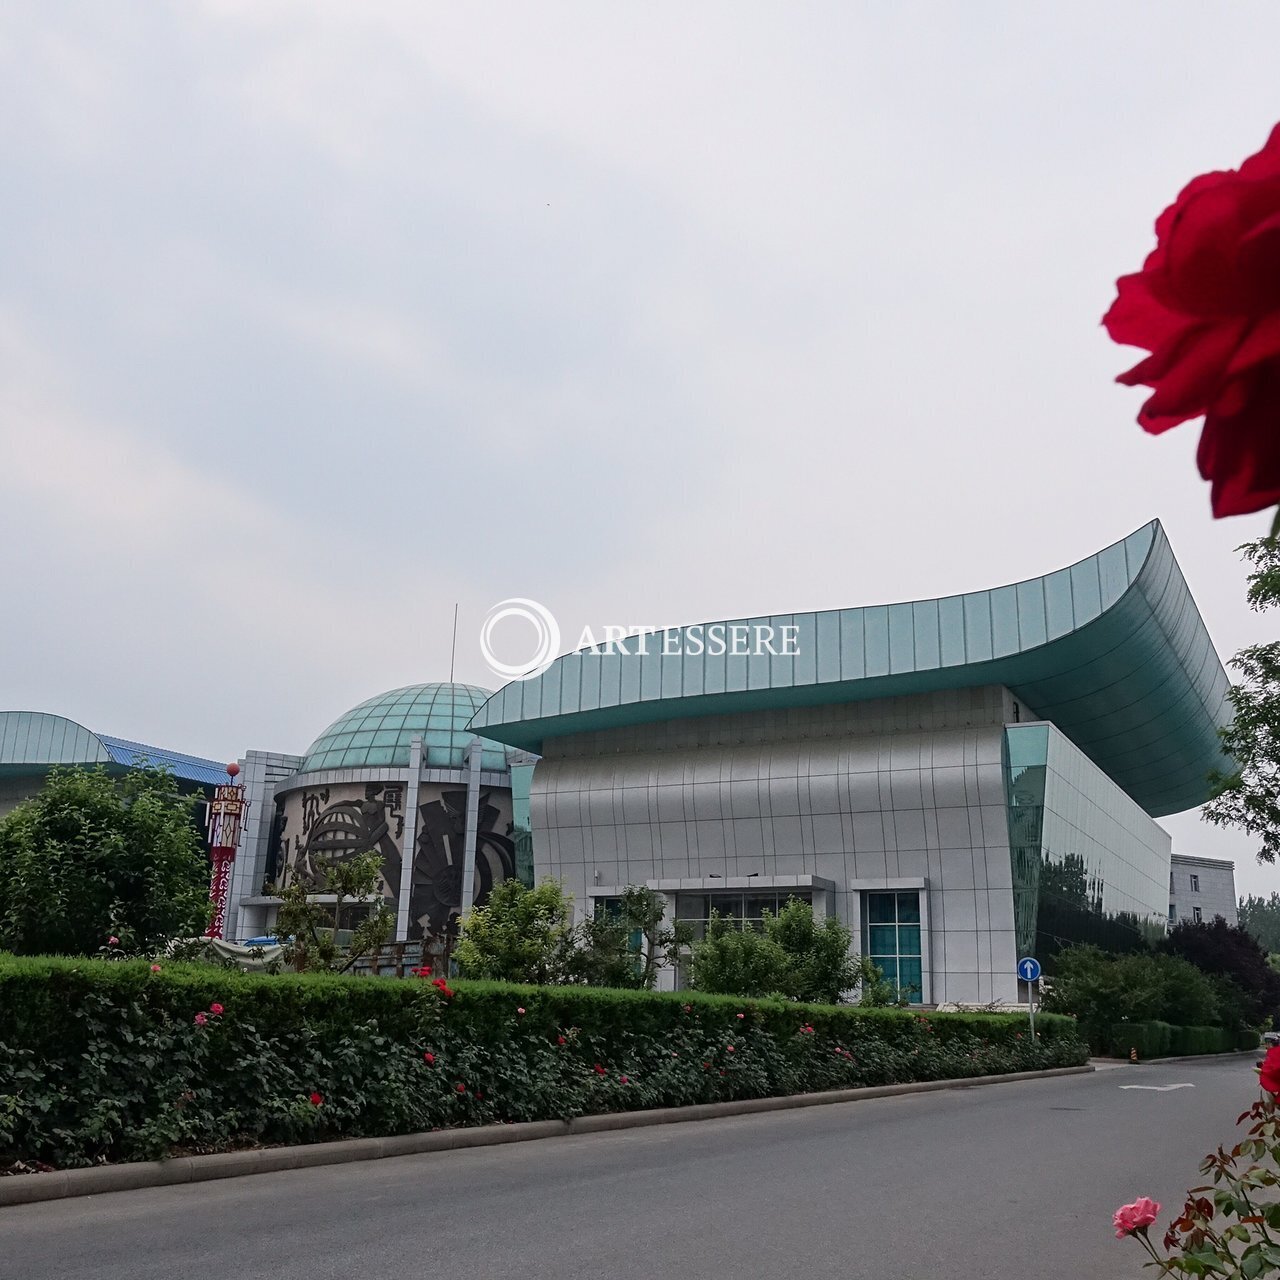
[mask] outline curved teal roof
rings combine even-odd
[[[548,738],[682,717],[835,703],[993,684],[1004,685],[1041,718],[1051,721],[1153,817],[1180,812],[1208,799],[1207,772],[1223,762],[1217,729],[1227,720],[1228,679],[1160,524],[1155,520],[1112,546],[1056,573],[985,591],[915,602],[735,620],[724,624],[796,626],[795,656],[692,655],[691,627],[625,642],[626,652],[579,652],[561,656],[541,676],[504,685],[471,721],[472,728],[527,751],[542,752]]]
[[[435,768],[464,768],[467,745],[477,735],[466,726],[490,696],[490,691],[477,686],[455,683],[429,683],[400,687],[364,701],[333,722],[309,747],[300,772],[371,766],[408,767],[411,739],[421,736],[424,746],[423,764]],[[500,742],[484,741],[480,767],[489,770],[505,770],[507,750]]]
[[[113,773],[133,768],[164,768],[179,779],[207,786],[229,782],[224,763],[95,733],[73,721],[51,713],[7,711],[0,713],[0,775],[28,774],[41,772],[55,765],[105,764]]]

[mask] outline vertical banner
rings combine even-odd
[[[207,828],[212,860],[210,894],[213,910],[207,936],[221,940],[224,936],[233,865],[248,804],[244,797],[245,787],[235,782],[240,768],[234,762],[226,767],[232,782],[215,786],[214,796],[207,804]]]

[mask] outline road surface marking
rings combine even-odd
[[[1191,1083],[1175,1083],[1162,1086],[1138,1085],[1122,1085],[1118,1087],[1121,1089],[1156,1091],[1162,1092],[1185,1088],[1193,1088],[1196,1086]]]

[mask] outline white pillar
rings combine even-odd
[[[479,781],[482,747],[480,739],[474,738],[467,748],[467,795],[465,821],[463,872],[460,907],[462,915],[466,914],[473,906],[478,823]]]
[[[397,908],[395,937],[397,941],[407,941],[410,923],[409,915],[416,842],[416,827],[419,810],[419,791],[423,750],[423,741],[420,736],[411,739],[405,798],[405,812],[401,850],[402,863]]]

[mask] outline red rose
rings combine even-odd
[[[322,1105],[324,1100],[322,1095],[317,1092],[312,1092],[309,1099],[312,1105],[317,1106]]]
[[[433,1065],[435,1060],[433,1052],[428,1051],[423,1054],[424,1061],[429,1065]]]
[[[1260,1070],[1260,1083],[1263,1089],[1273,1094],[1280,1094],[1280,1046],[1273,1046],[1267,1051]]]
[[[1156,223],[1157,244],[1139,273],[1120,278],[1117,298],[1102,322],[1115,342],[1147,349],[1153,354],[1117,379],[1125,385],[1146,385],[1154,390],[1137,419],[1145,430],[1156,434],[1203,414],[1205,420],[1197,456],[1201,476],[1210,481],[1214,517],[1251,513],[1280,502],[1280,129],[1277,125],[1262,150],[1234,170],[1202,174],[1189,183]]]
[[[460,1094],[464,1094],[466,1091],[466,1087],[464,1083],[458,1082],[455,1086],[456,1091]]]

